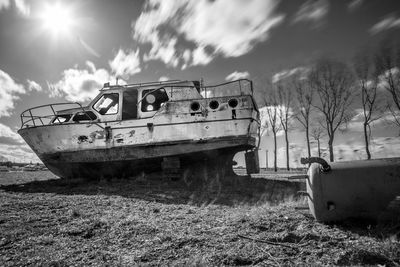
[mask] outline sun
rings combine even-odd
[[[65,35],[69,33],[73,24],[73,20],[69,10],[66,6],[61,5],[59,2],[55,4],[46,6],[40,17],[43,23],[43,27],[48,31],[54,36]]]

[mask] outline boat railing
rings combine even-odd
[[[204,98],[219,97],[223,96],[246,95],[252,95],[253,97],[253,84],[251,80],[245,79],[238,79],[240,80],[231,81],[217,85],[209,86],[202,86],[201,89],[201,94]]]
[[[20,116],[21,118],[21,129],[25,128],[48,125],[53,123],[62,124],[63,122],[59,115],[61,115],[57,113],[62,110],[74,109],[78,108],[82,109],[82,112],[85,113],[85,111],[83,107],[80,103],[76,102],[68,102],[64,103],[56,103],[38,106],[28,109],[22,112]]]

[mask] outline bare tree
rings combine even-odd
[[[363,110],[363,119],[364,117],[363,127],[365,144],[365,148],[367,156],[367,159],[371,159],[371,155],[370,151],[369,146],[371,135],[371,129],[370,124],[374,121],[380,118],[382,114],[382,110],[379,104],[377,95],[377,91],[379,80],[379,74],[372,58],[370,51],[366,49],[362,49],[354,56],[353,62],[355,73],[357,77],[357,81],[361,91],[361,102]]]
[[[292,84],[295,89],[296,95],[297,109],[295,117],[300,123],[304,127],[305,131],[307,146],[308,156],[310,159],[311,155],[310,140],[309,134],[310,126],[310,118],[312,107],[313,101],[313,97],[314,93],[312,88],[310,85],[309,80],[304,78],[299,75],[294,75],[292,78]]]
[[[352,101],[353,92],[352,85],[352,75],[348,66],[344,63],[336,60],[325,58],[320,58],[316,63],[309,75],[310,83],[315,91],[316,91],[320,102],[315,106],[323,115],[325,119],[324,127],[327,132],[328,138],[328,144],[330,157],[330,161],[333,162],[334,160],[333,144],[336,130],[342,125],[347,123],[351,119],[351,114],[349,111],[349,107]]]
[[[388,108],[393,117],[395,124],[400,128],[400,43],[394,41],[390,39],[385,39],[380,45],[375,56],[375,62],[377,69],[378,73],[381,73],[380,77],[382,86],[389,92],[392,101],[388,104]]]
[[[321,157],[320,142],[321,139],[324,135],[324,129],[321,127],[314,127],[313,129],[312,127],[311,133],[310,133],[314,140],[317,141],[318,153],[318,157]]]
[[[277,84],[278,108],[278,114],[281,125],[285,135],[286,151],[286,166],[287,170],[290,170],[289,155],[289,142],[288,133],[290,125],[290,122],[292,118],[292,114],[291,109],[293,101],[293,95],[290,87],[288,83],[283,84],[281,80]]]
[[[267,128],[271,129],[274,139],[274,171],[277,172],[277,133],[281,130],[281,126],[279,122],[278,111],[278,104],[275,93],[273,90],[272,92],[268,92],[268,97],[267,95],[264,99],[266,108],[266,116],[267,122],[269,127]]]

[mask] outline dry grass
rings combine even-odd
[[[326,225],[318,223],[305,211],[296,210],[295,207],[307,205],[300,199],[278,203],[281,199],[289,199],[295,187],[281,193],[284,187],[280,185],[256,182],[254,188],[238,180],[239,185],[222,186],[222,190],[214,190],[205,184],[202,188],[209,188],[208,192],[186,187],[182,184],[163,181],[128,181],[124,180],[92,182],[76,181],[69,183],[60,180],[38,181],[22,185],[11,185],[0,187],[0,266],[14,265],[77,266],[88,265],[103,266],[166,265],[179,266],[252,265],[311,265],[400,265],[399,225],[375,225],[363,222],[349,222],[339,225]],[[265,189],[276,193],[266,193]]]

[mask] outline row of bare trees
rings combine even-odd
[[[269,83],[268,89],[264,101],[266,118],[264,128],[270,130],[274,139],[274,169],[277,170],[277,135],[279,131],[284,131],[286,150],[286,168],[290,170],[289,161],[289,133],[295,121],[304,128],[308,157],[311,157],[310,134],[318,143],[318,154],[320,158],[320,140],[323,136],[327,136],[329,155],[329,160],[334,162],[334,142],[337,131],[345,129],[348,123],[355,115],[355,108],[361,107],[363,118],[363,130],[367,159],[371,159],[370,145],[371,133],[371,124],[382,117],[386,113],[391,114],[392,120],[400,129],[400,47],[398,43],[385,41],[376,49],[362,49],[355,55],[350,65],[332,58],[320,58],[315,61],[312,67],[298,71],[286,78]]]

